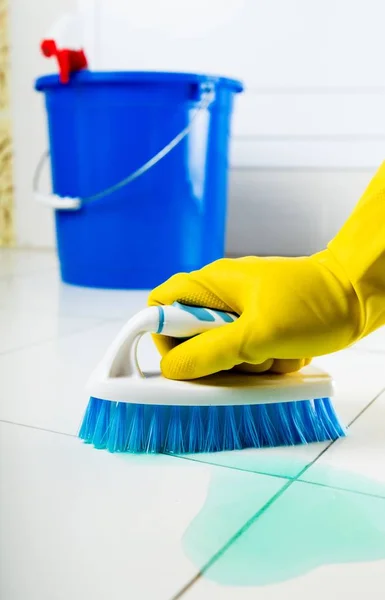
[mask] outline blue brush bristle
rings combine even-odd
[[[275,414],[274,425],[275,431],[279,432],[283,439],[285,445],[296,445],[298,442],[298,436],[296,435],[296,431],[292,426],[292,421],[290,418],[290,412],[286,403],[282,403],[275,406],[274,409]]]
[[[345,434],[344,430],[339,421],[332,404],[330,398],[325,398],[321,399],[314,400],[315,409],[320,421],[328,432],[330,436],[330,439],[337,439]]]
[[[240,417],[240,427],[241,447],[254,447],[259,448],[261,445],[261,440],[257,430],[251,406],[240,407],[241,412]]]
[[[207,408],[207,430],[206,439],[203,448],[203,452],[216,452],[221,450],[222,444],[222,439],[220,430],[219,425],[219,413],[222,407],[211,406]]]
[[[262,404],[254,406],[254,415],[255,423],[258,424],[260,434],[262,438],[262,446],[273,447],[279,445],[278,436],[275,430],[274,425],[270,417],[270,412],[271,407]]]
[[[170,412],[170,418],[167,430],[164,450],[169,453],[181,454],[185,452],[185,435],[184,421],[182,411],[187,407],[173,406]]]
[[[187,453],[191,453],[200,452],[204,446],[204,426],[203,419],[205,415],[205,411],[200,407],[194,406],[190,408],[190,420],[188,424],[188,429],[187,433],[188,441],[186,448]]]
[[[285,404],[288,426],[293,434],[295,440],[294,444],[304,444],[308,443],[308,439],[306,435],[306,431],[302,417],[302,411],[299,406],[300,402],[286,403]]]
[[[148,435],[146,452],[151,453],[157,453],[162,452],[163,448],[165,435],[164,420],[164,413],[167,412],[166,407],[158,406],[152,406],[152,413],[149,417]]]
[[[303,431],[306,437],[307,442],[312,441],[323,441],[324,437],[320,435],[322,428],[320,430],[317,418],[317,415],[314,409],[314,404],[310,401],[305,401],[300,403],[298,407],[299,412],[302,418],[303,427]]]
[[[263,405],[227,406],[165,406],[116,403],[91,397],[79,434],[80,438],[100,449],[106,449],[111,452],[152,453],[171,453],[176,454],[206,452],[213,452],[246,448],[270,447],[292,445],[333,440],[345,435],[345,431],[335,412],[330,398]]]
[[[222,428],[223,434],[222,447],[224,450],[228,450],[241,449],[241,443],[239,435],[239,424],[236,419],[234,408],[231,406],[226,406],[222,408],[222,413],[223,421]]]
[[[92,440],[93,445],[98,449],[104,449],[107,447],[112,419],[116,404],[109,402],[103,402],[98,409],[98,414]]]
[[[93,439],[96,425],[98,418],[100,410],[105,401],[95,398],[91,397],[88,404],[83,420],[81,428],[79,433],[79,437],[87,443],[93,443]]]
[[[129,421],[129,405],[125,403],[117,403],[115,407],[114,414],[111,423],[106,447],[111,452],[125,452],[127,444],[127,425]]]
[[[126,451],[134,453],[140,453],[145,451],[146,447],[145,422],[144,418],[145,410],[144,405],[136,404],[134,405],[130,405],[131,414],[129,415],[130,419],[126,444]]]

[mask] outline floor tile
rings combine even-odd
[[[303,475],[302,479],[320,484],[371,494],[379,495],[385,498],[385,436],[384,432],[385,418],[385,394],[382,394],[355,422],[351,428],[349,437],[339,441],[332,445],[324,455]]]
[[[96,289],[73,286],[62,283],[56,269],[48,272],[36,273],[0,279],[0,308],[11,308],[26,311],[68,316],[113,319],[121,319],[128,318],[146,306],[148,293],[147,291],[108,290]]]
[[[0,419],[74,435],[78,430],[88,399],[85,389],[86,382],[123,324],[119,321],[111,321],[87,330],[14,352],[0,356],[0,377],[2,393],[0,397]],[[149,336],[144,336],[139,348],[139,359],[143,370],[150,370],[159,366],[159,356]]]
[[[185,552],[184,539],[210,497],[210,520],[199,523],[202,547],[198,569],[257,511],[279,490],[282,480],[184,461],[175,457],[115,455],[95,450],[71,437],[0,423],[0,588],[0,597],[6,600],[82,600],[86,599],[99,600],[125,598],[167,600],[197,572],[197,564]]]
[[[356,343],[351,349],[356,351],[356,349],[361,350],[372,352],[385,352],[385,327],[382,327],[363,339]]]
[[[268,474],[291,479],[296,477],[308,463],[312,460],[326,447],[326,443],[305,446],[251,449],[236,451],[228,451],[209,454],[202,454],[188,455],[188,459],[214,465],[219,465],[233,469],[249,472],[264,474]]]
[[[239,600],[275,600],[294,598],[298,600],[317,600],[347,598],[356,600],[368,597],[372,600],[382,600],[385,583],[385,499],[319,487],[304,483],[293,483],[286,491],[244,531],[184,594],[173,596],[187,600],[225,600],[235,598]],[[186,555],[198,564],[202,549],[202,544],[193,522],[185,542]]]
[[[61,284],[55,253],[0,251],[0,419],[71,435],[61,435],[0,422],[0,597],[6,600],[65,600],[119,598],[170,600],[212,560],[211,565],[181,597],[189,599],[301,600],[382,599],[385,582],[385,397],[385,372],[382,354],[385,350],[385,329],[379,330],[350,349],[315,361],[334,376],[337,388],[335,407],[346,424],[356,418],[346,439],[336,442],[301,476],[304,481],[290,482],[326,448],[326,444],[184,457],[112,455],[92,449],[75,438],[88,399],[84,390],[85,382],[126,319],[145,306],[148,292],[95,290]],[[144,370],[157,368],[160,358],[147,335],[140,346],[140,363]],[[214,558],[222,547],[223,552],[216,562]],[[377,395],[373,404],[360,414]]]
[[[83,317],[68,317],[39,313],[35,314],[18,310],[4,309],[0,309],[0,354],[19,349],[79,331],[83,331],[91,328],[101,323],[101,320]]]
[[[335,380],[336,386],[336,393],[334,399],[334,405],[343,423],[348,424],[385,386],[384,358],[380,355],[373,355],[358,350],[354,352],[348,351],[341,352],[317,359],[313,363],[331,373]],[[290,478],[295,477],[306,465],[312,461],[328,446],[327,442],[305,446],[250,450],[238,452],[226,452],[214,454],[190,456],[191,459],[248,471],[278,475]]]
[[[352,352],[346,350],[341,352],[317,358],[313,363],[329,372],[334,377],[336,388],[336,392],[334,398],[334,405],[341,419],[345,423],[349,423],[362,409],[367,404],[385,387],[385,377],[384,360],[381,355],[374,355],[361,351]]]
[[[58,263],[56,253],[50,250],[44,251],[32,250],[10,249],[0,248],[0,278],[34,273],[51,270],[54,271],[58,269]]]

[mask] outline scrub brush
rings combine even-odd
[[[301,444],[336,439],[346,434],[334,411],[330,398],[333,392],[333,382],[328,374],[313,367],[307,367],[297,373],[282,375],[243,374],[229,371],[190,381],[168,380],[159,373],[142,373],[137,358],[137,345],[141,336],[148,332],[179,338],[188,338],[233,321],[238,317],[229,313],[175,303],[171,306],[148,307],[127,322],[92,375],[88,384],[90,399],[79,434],[80,438],[98,448],[116,452],[149,453],[192,453]]]

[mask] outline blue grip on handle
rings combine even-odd
[[[184,304],[175,301],[172,305],[191,314],[199,320],[205,322],[211,322],[215,321],[215,317],[211,314],[214,313],[221,319],[226,323],[230,323],[234,321],[234,320],[228,313],[221,311],[210,309],[211,312],[205,308],[201,307],[184,305]]]

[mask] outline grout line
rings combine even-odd
[[[242,526],[214,555],[184,587],[175,594],[170,600],[179,600],[205,573],[230,547],[244,533],[265,513],[267,509],[271,507],[294,483],[305,483],[311,485],[316,485],[311,482],[300,479],[333,445],[342,438],[338,438],[337,440],[333,440],[310,462],[304,466],[294,478],[288,479],[286,483]],[[384,392],[385,388],[382,388],[380,392],[352,419],[348,425],[349,428]],[[360,493],[353,490],[345,490],[351,493]],[[340,489],[330,485],[330,489]],[[380,498],[384,499],[381,495]]]
[[[292,95],[317,95],[321,94],[332,95],[346,94],[363,95],[375,94],[382,95],[385,93],[385,86],[354,86],[344,85],[342,86],[270,86],[257,86],[247,87],[247,94],[264,94],[271,95],[275,94]]]
[[[295,165],[291,166],[283,165],[275,165],[273,164],[260,166],[256,165],[238,165],[240,164],[230,166],[230,174],[234,171],[253,171],[258,173],[269,172],[308,173],[346,173],[344,174],[361,173],[372,174],[376,168],[376,164],[371,167],[361,166],[307,166]]]
[[[217,561],[238,538],[249,529],[258,518],[263,515],[266,511],[294,482],[293,480],[289,480],[243,525],[214,555],[201,569],[198,574],[183,587],[171,600],[179,600],[183,595],[195,582],[199,580],[206,571]]]
[[[262,515],[286,492],[289,487],[298,480],[298,478],[307,470],[305,466],[299,473],[295,479],[290,479],[249,519],[246,522],[211,558],[199,571],[176,595],[171,598],[171,600],[179,600],[205,573],[212,565],[220,559],[223,555]],[[323,455],[322,451],[319,456]],[[313,462],[309,464],[311,465],[315,462]]]
[[[285,480],[288,484],[291,480],[308,485],[312,485],[320,487],[349,493],[353,493],[369,497],[385,500],[385,496],[337,486],[323,483],[304,480],[282,475],[264,472],[252,471],[210,462],[202,461],[193,459],[179,455],[175,455],[167,453],[161,453],[162,456],[178,459],[209,466],[217,467],[229,470],[234,470],[239,472],[260,475]],[[46,428],[30,425],[23,423],[11,421],[4,419],[0,419],[0,423],[31,429],[37,431],[59,435],[75,439],[79,439],[77,435]]]
[[[351,421],[348,425],[348,427],[349,427],[355,423],[374,403],[385,391],[385,387],[383,387],[371,401],[363,408],[361,410]]]
[[[4,423],[4,424],[22,427],[34,430],[68,437],[75,438],[77,439],[77,435],[59,431],[54,430],[47,428],[36,426],[18,422],[16,422],[4,419],[0,419],[0,423]]]
[[[45,433],[49,433],[61,436],[63,436],[78,440],[79,439],[78,435],[52,429],[42,427],[19,422],[12,421],[5,419],[0,418],[0,422],[8,425],[12,425],[17,427],[21,427]],[[182,459],[182,457],[178,455],[174,455],[169,453],[157,453],[161,456],[178,459]],[[93,447],[92,444],[87,444],[83,441],[83,445]],[[137,455],[141,454],[142,455],[150,455],[147,453],[138,453]],[[130,454],[128,453],[115,453],[118,454]],[[156,453],[153,454],[155,457]]]
[[[309,485],[313,485],[324,488],[353,493],[385,500],[385,495],[375,494],[349,488],[324,483],[301,479],[296,479],[296,476],[284,475],[263,471],[259,471],[246,469],[200,460],[178,455],[168,455],[172,456],[200,464],[223,468],[230,470],[238,471],[242,473],[246,473],[286,480],[284,481],[295,479],[297,483],[301,483]],[[326,451],[332,442],[329,442],[328,446],[324,450]],[[340,439],[332,441],[337,443]]]
[[[185,460],[202,465],[206,465],[224,469],[237,471],[243,473],[253,474],[285,480],[287,482],[293,480],[304,484],[311,485],[353,493],[376,498],[385,499],[385,497],[380,495],[336,486],[323,483],[304,480],[298,480],[294,477],[275,474],[267,472],[253,471],[225,465],[209,462],[194,459],[179,455],[175,455],[168,453],[160,453],[160,455],[181,460]],[[0,423],[21,427],[47,433],[55,434],[75,439],[79,439],[77,435],[51,429],[8,420],[4,419],[0,419]]]
[[[170,455],[177,457],[181,459],[200,464],[223,468],[230,470],[238,471],[243,473],[247,473],[259,475],[281,479],[288,480],[294,479],[294,477],[287,475],[282,475],[275,473],[271,473],[263,471],[259,471],[241,468],[236,467],[229,465],[220,464],[192,458],[186,456],[178,455]]]
[[[341,487],[327,484],[319,482],[315,482],[301,479],[296,482],[314,486],[325,488],[327,489],[340,491],[348,493],[361,495],[367,497],[371,497],[384,500],[385,502],[385,496],[383,495],[366,492],[349,488]]]
[[[296,143],[299,142],[348,142],[362,142],[383,141],[385,138],[385,134],[308,134],[257,134],[234,134],[233,139],[237,141],[277,142],[285,142],[287,141]]]

